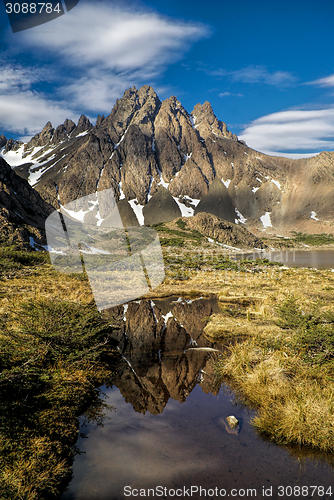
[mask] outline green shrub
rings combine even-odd
[[[181,219],[178,219],[176,223],[180,229],[185,230],[189,230],[185,221]]]
[[[289,329],[294,330],[291,339],[291,345],[302,354],[305,360],[309,363],[317,365],[330,362],[334,359],[334,311],[329,311],[323,312],[320,307],[320,303],[315,303],[308,309],[304,311],[301,308],[296,297],[290,296],[278,307],[277,311],[280,319],[276,322],[282,329]]]
[[[180,238],[164,238],[160,240],[161,247],[162,246],[173,246],[182,247],[184,244],[184,240]]]
[[[95,306],[43,299],[25,301],[15,308],[8,310],[0,325],[0,498],[14,500],[41,500],[57,498],[71,477],[71,467],[75,451],[73,447],[78,437],[78,416],[87,411],[88,418],[100,421],[105,404],[99,397],[101,391],[94,389],[110,376],[110,362],[113,357],[111,335],[112,327],[102,319]]]

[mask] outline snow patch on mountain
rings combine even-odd
[[[8,151],[8,152],[4,154],[3,152],[5,148],[3,148],[0,152],[0,156],[5,159],[8,164],[13,167],[17,166],[23,163],[22,157],[24,145],[23,145],[16,151]]]
[[[119,184],[120,198],[119,198],[120,200],[125,199],[125,195],[122,189],[122,181],[120,181]]]
[[[186,205],[179,201],[179,199],[175,197],[173,197],[174,200],[180,208],[182,217],[186,217],[193,216],[194,214],[194,209],[190,207],[187,207]]]
[[[158,173],[160,177],[160,181],[156,184],[159,186],[161,185],[162,186],[166,189],[168,189],[170,183],[168,181],[168,183],[164,181],[162,176],[162,172],[158,169]]]
[[[238,224],[239,222],[243,224],[246,223],[247,219],[241,214],[239,210],[235,207],[235,211],[238,216],[238,219],[235,219],[235,223]]]
[[[228,178],[225,182],[223,178],[221,178],[221,181],[225,186],[227,188],[229,187],[231,180],[229,179]]]
[[[191,197],[185,196],[184,199],[188,202],[195,206],[196,208],[197,206],[201,200],[199,199],[189,198]]]
[[[261,215],[260,219],[262,223],[264,228],[271,227],[272,227],[272,225],[270,217],[271,212],[266,212],[262,217]]]
[[[137,199],[133,199],[128,202],[135,213],[135,214],[140,225],[144,225],[144,220],[143,211],[144,205],[141,205],[139,204]]]
[[[77,137],[81,137],[86,135],[91,131],[87,130],[83,132],[82,132],[75,136]]]
[[[189,116],[191,124],[194,129],[196,129],[198,125],[196,127],[196,116],[191,114]]]
[[[271,182],[275,184],[278,188],[280,190],[282,190],[281,187],[280,183],[278,183],[280,182],[272,179]]]
[[[43,167],[36,169],[33,167],[32,166],[29,170],[30,172],[28,180],[29,184],[33,187],[36,185],[42,175],[49,170],[54,167],[53,163],[51,166],[43,168]],[[51,157],[50,160],[54,158],[52,157]]]

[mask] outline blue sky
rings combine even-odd
[[[69,117],[75,121],[84,112],[94,123],[98,114],[109,114],[116,100],[130,86],[152,85],[162,100],[175,94],[189,113],[198,102],[210,101],[217,117],[228,124],[229,129],[245,140],[250,147],[264,152],[297,157],[334,149],[334,1],[243,0],[236,2],[221,0],[206,1],[162,0],[80,0],[79,4],[64,16],[38,27],[18,33],[11,33],[4,5],[0,5],[1,68],[0,73],[0,135],[26,139],[39,131],[49,119],[55,127]]]

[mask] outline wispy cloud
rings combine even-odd
[[[252,84],[261,84],[279,87],[287,87],[296,83],[298,79],[295,75],[290,72],[284,71],[270,71],[264,66],[249,66],[247,67],[232,71],[223,69],[209,71],[205,70],[212,76],[219,77],[227,77],[234,82],[238,82]]]
[[[94,1],[94,4],[86,2],[81,2],[76,9],[54,21],[54,30],[45,37],[45,32],[43,28],[35,28],[33,32],[25,31],[21,33],[21,40],[33,47],[38,47],[52,52],[55,57],[66,58],[66,62],[77,67],[89,66],[120,71],[127,71],[145,66],[152,69],[170,62],[176,58],[180,58],[192,42],[208,34],[208,29],[203,25],[196,23],[187,23],[165,18],[154,12],[135,11],[122,8],[112,3],[104,1]]]
[[[333,74],[326,77],[309,82],[307,82],[307,85],[313,85],[323,87],[334,87],[334,74]]]
[[[326,108],[328,109],[310,110],[291,110],[279,112],[264,116],[250,123],[243,131],[240,136],[250,147],[268,154],[280,154],[286,156],[296,157],[296,155],[289,154],[289,152],[296,151],[300,151],[300,156],[308,156],[324,150],[334,150],[334,108]]]
[[[0,82],[0,105],[8,96],[8,92],[11,85],[12,111],[10,116],[1,109],[0,126],[17,132],[25,127],[29,133],[35,133],[37,121],[39,130],[44,124],[46,116],[57,125],[63,114],[73,119],[73,115],[87,111],[93,114],[109,112],[116,98],[121,96],[125,89],[130,86],[151,82],[161,74],[168,66],[181,58],[194,42],[209,35],[209,29],[200,23],[185,22],[165,17],[155,12],[139,9],[122,7],[116,2],[97,0],[94,3],[82,0],[76,8],[52,22],[52,29],[46,33],[43,26],[12,35],[10,40],[21,52],[34,55],[37,66],[27,69],[21,68],[19,76],[13,66],[7,64],[7,73]],[[52,68],[48,77],[55,91],[55,95],[40,93],[38,85],[46,59]],[[15,96],[24,104],[26,111],[24,116],[18,112],[18,108],[15,104]],[[30,120],[29,108],[32,113]]]
[[[233,93],[225,91],[226,92],[223,92],[219,93],[219,97],[225,97],[232,96],[241,97],[244,95],[240,93]]]
[[[58,124],[64,121],[69,112],[68,106],[60,104],[55,100],[51,99],[43,93],[32,90],[32,86],[41,80],[41,74],[37,71],[17,65],[13,66],[2,64],[0,80],[0,128],[13,131],[15,134],[26,135],[31,135],[41,130],[41,124],[45,124],[51,117],[54,121],[54,123]],[[71,111],[73,118],[77,118],[77,113]]]
[[[14,66],[5,65],[2,61],[1,65],[0,80],[0,93],[6,93],[16,91],[24,91],[30,88],[32,84],[38,81],[40,77],[37,72],[19,65]]]

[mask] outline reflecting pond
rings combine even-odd
[[[333,469],[334,459],[333,455],[315,454],[303,449],[275,445],[259,437],[250,424],[254,412],[237,403],[233,394],[226,386],[217,384],[212,356],[215,351],[226,349],[228,345],[214,344],[205,339],[202,332],[208,317],[219,309],[216,299],[201,298],[194,300],[171,297],[167,299],[137,301],[114,309],[109,313],[120,319],[120,327],[115,333],[120,355],[114,376],[104,389],[107,403],[113,407],[107,411],[103,427],[90,423],[81,429],[87,436],[79,439],[78,446],[84,453],[76,457],[74,465],[74,477],[62,500],[115,500],[138,496],[172,497],[215,498],[223,496],[238,498],[254,496],[284,498],[300,496],[304,498],[331,498],[329,488],[334,478]],[[231,429],[225,419],[230,415],[235,415],[239,422],[237,429]]]

